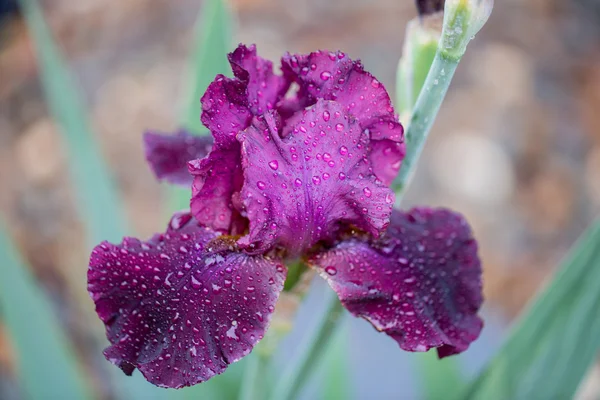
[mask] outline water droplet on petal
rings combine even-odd
[[[336,268],[332,266],[329,266],[325,268],[325,271],[328,275],[333,276],[337,274],[337,270]]]
[[[273,170],[277,170],[279,165],[278,166],[278,162],[277,160],[273,160],[268,163],[269,167]]]

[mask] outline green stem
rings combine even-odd
[[[290,400],[296,398],[300,389],[302,388],[314,370],[315,363],[325,354],[325,349],[337,326],[337,323],[342,313],[343,308],[338,298],[334,293],[330,293],[330,296],[326,303],[327,310],[318,323],[314,330],[305,335],[302,342],[297,347],[298,351],[294,358],[290,360],[280,377],[270,396],[270,400]]]
[[[436,54],[420,94],[414,108],[411,120],[407,128],[405,136],[407,151],[399,174],[392,185],[393,190],[397,193],[397,203],[400,203],[401,198],[413,175],[416,166],[431,128],[446,94],[459,62],[458,60],[445,56],[438,50]]]
[[[265,356],[260,353],[260,351],[255,351],[248,359],[244,369],[243,377],[239,391],[238,398],[240,400],[259,400],[263,399],[265,395],[264,391],[265,385],[265,374],[266,360]]]

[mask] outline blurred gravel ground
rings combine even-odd
[[[469,49],[438,119],[406,204],[444,205],[466,213],[479,239],[485,270],[485,289],[488,305],[511,319],[528,300],[600,208],[600,7],[595,0],[498,0],[490,21]],[[45,0],[44,7],[84,94],[98,139],[122,190],[136,232],[145,237],[162,228],[166,220],[163,212],[161,190],[144,163],[140,138],[144,129],[175,130],[184,89],[181,82],[199,4],[192,0],[132,0],[113,2],[106,0]],[[87,259],[82,226],[73,208],[73,195],[67,175],[65,156],[56,128],[48,116],[39,85],[32,47],[19,17],[4,18],[0,30],[0,206],[21,249],[59,308],[90,368],[102,360],[90,351],[90,324],[97,324],[84,285]],[[396,64],[400,55],[405,23],[415,15],[412,1],[384,0],[305,0],[236,0],[233,5],[239,17],[238,41],[257,43],[260,54],[276,60],[284,51],[305,52],[319,48],[341,49],[364,63],[391,91],[394,86]],[[10,352],[0,330],[0,397],[11,390],[1,377],[10,374]],[[600,394],[597,372],[587,391]]]

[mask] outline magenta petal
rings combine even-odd
[[[476,315],[482,303],[481,265],[477,253],[477,246],[467,222],[460,215],[444,209],[431,210],[423,208],[404,213],[394,211],[388,232],[379,239],[353,238],[342,241],[333,248],[314,257],[311,262],[336,292],[343,304],[353,315],[367,319],[378,330],[386,333],[396,340],[402,349],[409,351],[425,351],[437,346],[439,356],[443,357],[465,351],[479,335],[484,322]]]
[[[247,355],[263,336],[268,326],[275,303],[282,288],[286,272],[282,265],[262,256],[250,256],[235,250],[235,243],[229,238],[219,238],[216,233],[208,228],[199,227],[189,214],[175,215],[165,235],[157,235],[148,242],[126,237],[119,246],[105,242],[93,249],[88,272],[88,290],[96,305],[96,311],[106,326],[107,337],[112,344],[105,351],[105,357],[131,375],[135,367],[153,384],[164,387],[178,388],[202,382],[224,371],[228,365]]]
[[[285,55],[282,60],[282,68],[285,76],[296,81],[301,86],[298,94],[299,102],[304,106],[312,104],[318,99],[334,100],[344,105],[347,112],[358,119],[362,128],[369,131],[371,139],[375,143],[369,157],[373,165],[374,171],[378,178],[388,185],[392,182],[398,171],[405,152],[403,140],[403,128],[394,112],[390,97],[383,85],[369,73],[365,71],[360,61],[354,61],[341,52],[318,51],[307,55]]]
[[[296,254],[321,240],[331,239],[335,235],[340,223],[351,224],[375,235],[388,226],[394,194],[374,176],[366,156],[370,148],[369,140],[354,118],[348,115],[340,104],[331,101],[319,100],[314,106],[294,115],[288,123],[290,130],[283,139],[279,134],[276,121],[273,115],[266,114],[264,119],[255,121],[252,126],[238,136],[242,146],[242,155],[245,180],[241,195],[250,225],[250,233],[239,242],[251,250],[262,251],[276,244],[286,248],[291,254]]]
[[[241,165],[239,144],[228,146],[215,146],[207,158],[200,160],[194,160],[189,163],[189,171],[195,178],[192,185],[191,211],[195,217],[202,225],[209,226],[213,229],[233,234],[240,233],[244,230],[246,225],[233,203],[234,195],[241,190],[243,182],[243,174]]]
[[[155,175],[159,180],[163,179],[173,184],[186,185],[190,185],[193,179],[188,170],[188,162],[191,160],[202,158],[208,154],[212,146],[213,139],[209,136],[200,136],[192,135],[184,131],[180,131],[175,134],[163,134],[152,132],[146,132],[143,137],[146,158],[151,168]]]
[[[211,132],[214,138],[214,145],[208,157],[190,162],[189,171],[194,177],[192,189],[191,210],[197,220],[202,224],[217,230],[229,232],[236,223],[236,217],[237,213],[232,203],[232,198],[241,188],[243,178],[241,169],[240,146],[236,138],[237,133],[247,128],[251,121],[252,115],[248,107],[246,91],[246,84],[237,79],[232,79],[219,75],[209,86],[202,99],[203,112],[201,117],[204,124]]]
[[[283,98],[289,87],[291,82],[283,77],[279,75],[274,74],[272,62],[257,56],[255,44],[248,47],[240,44],[236,50],[228,55],[229,60],[235,76],[239,79],[247,82],[248,101],[251,110],[254,115],[260,115],[274,108],[279,101]]]
[[[202,123],[213,133],[215,144],[208,158],[191,162],[189,171],[194,177],[191,209],[198,222],[217,230],[232,233],[243,230],[245,226],[239,215],[239,209],[235,207],[234,200],[239,194],[243,180],[241,165],[240,146],[236,139],[237,134],[248,127],[253,116],[272,109],[289,88],[289,81],[273,73],[272,63],[257,56],[255,46],[247,47],[241,44],[233,53],[229,54],[229,59],[235,78],[231,79],[220,75],[211,83],[201,100],[202,106]]]

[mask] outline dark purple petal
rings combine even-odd
[[[398,342],[401,348],[408,351],[425,351],[437,346],[439,356],[443,357],[465,351],[479,335],[484,322],[476,315],[482,303],[481,265],[477,253],[477,246],[467,222],[460,215],[444,209],[431,210],[423,208],[404,213],[394,211],[388,231],[379,239],[353,237],[342,241],[333,248],[314,257],[311,262],[336,292],[344,305],[353,315],[367,319],[377,330],[385,332]]]
[[[388,225],[394,197],[392,191],[380,182],[372,173],[366,156],[370,148],[369,140],[354,118],[348,115],[340,104],[331,101],[319,100],[316,105],[294,115],[288,123],[290,130],[283,139],[278,132],[277,121],[273,115],[267,113],[264,120],[255,120],[252,126],[238,136],[241,143],[244,174],[244,184],[241,195],[250,225],[250,233],[239,242],[251,250],[262,251],[277,243],[294,255],[321,240],[331,239],[335,234],[340,223],[351,224],[376,235]]]
[[[190,162],[189,171],[194,177],[192,189],[191,210],[197,220],[203,225],[222,231],[229,232],[235,224],[237,213],[232,203],[232,196],[241,190],[243,176],[241,167],[240,146],[236,138],[237,133],[247,128],[251,122],[252,114],[247,103],[246,83],[236,79],[232,79],[219,75],[209,86],[201,101],[203,109],[201,118],[203,123],[210,131],[214,138],[214,146],[208,157]]]
[[[361,127],[369,132],[374,143],[369,157],[373,165],[374,171],[378,178],[389,186],[398,172],[405,150],[403,140],[403,128],[394,112],[391,100],[383,85],[369,73],[365,71],[360,61],[353,61],[342,52],[317,51],[308,55],[285,55],[282,60],[282,69],[287,79],[296,81],[300,86],[298,94],[298,101],[303,107],[313,104],[319,99],[334,100],[342,104],[347,112],[359,120]]]
[[[239,209],[235,208],[234,200],[239,194],[243,181],[241,165],[240,146],[236,138],[237,133],[247,128],[254,116],[273,108],[289,88],[289,81],[273,73],[272,63],[257,56],[255,46],[247,47],[241,44],[234,52],[229,54],[229,59],[235,78],[231,79],[220,75],[211,83],[201,100],[202,108],[201,120],[214,136],[214,147],[208,158],[191,162],[189,171],[194,177],[191,211],[199,222],[214,229],[230,233],[244,229],[244,225],[239,216]]]
[[[119,246],[105,242],[93,249],[88,272],[88,290],[96,305],[96,311],[106,326],[107,337],[112,344],[105,351],[105,356],[129,375],[137,367],[149,382],[159,386],[177,388],[196,384],[223,372],[229,364],[247,355],[263,336],[268,326],[275,303],[282,288],[286,272],[282,265],[263,256],[250,256],[235,250],[235,242],[229,237],[222,237],[208,228],[199,227],[190,214],[175,215],[166,233],[155,236],[145,243],[133,238],[125,238]]]
[[[182,185],[191,185],[193,178],[188,170],[188,161],[196,159],[203,158],[209,153],[212,146],[213,138],[209,136],[202,136],[192,135],[184,131],[180,131],[175,134],[164,134],[152,132],[146,132],[143,137],[146,158],[150,166],[156,177],[160,180],[164,179],[170,183]]]
[[[240,44],[236,50],[228,55],[229,60],[235,76],[242,81],[247,82],[248,101],[251,110],[254,115],[260,115],[275,108],[276,104],[281,100],[292,82],[279,75],[274,74],[272,62],[257,56],[255,44],[248,47]]]
[[[240,150],[239,143],[228,146],[215,146],[207,158],[200,160],[194,160],[189,163],[189,171],[195,177],[192,186],[191,212],[200,223],[216,230],[235,234],[243,232],[247,224],[238,212],[239,207],[236,207],[233,200],[240,191],[243,183],[243,175],[240,158]]]

